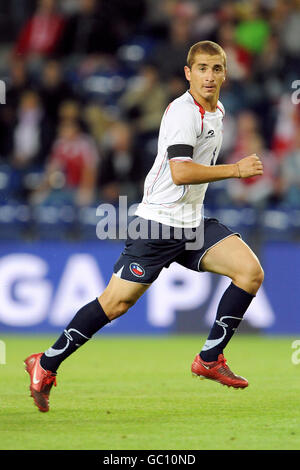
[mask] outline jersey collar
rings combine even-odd
[[[201,104],[197,102],[191,93],[189,89],[188,92],[192,98],[195,104],[199,109],[199,111],[201,114],[202,118],[204,117],[205,111],[205,110]]]

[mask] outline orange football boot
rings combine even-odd
[[[206,362],[202,360],[199,354],[197,354],[192,364],[191,369],[193,375],[212,380],[216,381],[220,383],[229,387],[240,388],[245,388],[249,385],[247,380],[240,376],[234,374],[230,369],[226,363],[226,359],[224,358],[223,354],[219,354],[217,361],[210,362]]]
[[[49,411],[49,397],[50,391],[53,385],[56,386],[56,374],[50,371],[47,371],[42,368],[40,364],[40,359],[43,353],[39,353],[37,354],[33,354],[27,358],[26,358],[24,362],[25,366],[25,370],[29,373],[31,382],[30,385],[30,392],[35,404],[41,412],[45,412]]]

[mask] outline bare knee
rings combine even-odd
[[[262,285],[264,278],[264,272],[260,264],[258,263],[254,271],[252,272],[251,277],[252,281],[251,281],[255,288],[257,292],[261,285]]]
[[[148,289],[149,285],[134,283],[121,279],[116,276],[112,275],[111,279],[103,293],[98,297],[98,299],[105,313],[110,321],[126,313],[130,307],[132,307],[143,293]]]
[[[135,302],[132,300],[119,300],[115,305],[112,314],[114,319],[124,314],[133,306]]]
[[[107,296],[106,296],[104,292],[99,298],[99,301],[104,311],[109,319],[110,320],[112,320],[121,316],[127,312],[129,308],[133,306],[135,302],[135,300],[131,299],[118,299]]]
[[[250,263],[246,263],[243,267],[239,272],[234,274],[232,277],[233,282],[239,287],[254,295],[256,294],[264,280],[264,272],[259,262],[255,262],[251,261]]]

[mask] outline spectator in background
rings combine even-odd
[[[31,84],[28,74],[27,69],[26,62],[23,58],[19,57],[15,57],[10,61],[9,74],[7,85],[6,96],[6,105],[16,109],[19,103],[20,97],[24,92],[30,88]]]
[[[64,120],[60,122],[58,130],[58,136],[53,145],[46,168],[43,180],[39,188],[31,195],[31,203],[36,204],[51,202],[57,203],[66,202],[81,206],[88,205],[94,201],[96,179],[99,162],[99,154],[96,146],[94,142],[91,138],[81,131],[79,123],[73,120]]]
[[[253,112],[249,110],[245,110],[238,115],[236,119],[236,126],[235,143],[233,152],[237,154],[239,153],[242,154],[245,152],[245,148],[248,142],[260,132],[260,124],[257,117]]]
[[[142,67],[138,76],[133,82],[132,86],[123,95],[118,103],[125,118],[131,125],[135,135],[135,141],[136,145],[143,150],[142,164],[144,168],[143,173],[147,174],[153,163],[157,150],[157,134],[159,129],[161,118],[168,103],[167,88],[162,85],[157,68],[151,64],[147,64]]]
[[[147,8],[145,0],[116,0],[107,3],[111,3],[113,18],[115,18],[117,23],[118,36],[119,36],[121,41],[124,42],[137,32],[143,32],[144,20],[146,14]]]
[[[170,14],[169,7],[172,2],[166,1],[162,2],[161,0],[146,0],[147,12],[146,18],[145,18],[147,26],[147,34],[156,41],[160,39],[166,38],[168,31],[170,19]]]
[[[284,25],[285,24],[288,17],[291,13],[293,10],[293,6],[291,1],[287,2],[286,0],[275,0],[274,4],[270,10],[269,21],[273,31],[277,34],[281,32]]]
[[[40,89],[40,93],[43,105],[50,119],[54,122],[56,122],[58,117],[58,110],[62,102],[69,99],[73,98],[74,94],[71,88],[67,82],[63,78],[62,70],[61,66],[59,62],[55,60],[50,60],[45,63],[42,72],[41,81],[39,85]]]
[[[256,57],[252,68],[253,80],[260,94],[259,103],[256,110],[259,115],[264,116],[262,129],[264,135],[264,139],[268,147],[272,148],[272,138],[278,115],[276,111],[277,104],[280,100],[284,92],[285,60],[280,47],[279,37],[275,34],[272,34],[268,39],[263,50],[260,55]]]
[[[93,137],[98,144],[102,146],[102,143],[105,138],[106,133],[109,128],[115,120],[109,112],[109,110],[103,107],[98,104],[92,102],[83,108],[83,117],[84,121],[88,128],[89,132]]]
[[[143,176],[141,168],[143,154],[143,150],[139,153],[135,150],[132,136],[132,132],[129,125],[121,121],[117,121],[111,125],[107,132],[105,145],[106,149],[100,171],[98,180],[98,185],[100,189],[100,198],[113,203],[117,203],[119,195],[127,195],[130,201],[136,201],[142,188]]]
[[[278,162],[275,156],[265,148],[262,136],[256,131],[245,134],[239,142],[239,148],[233,155],[226,160],[226,163],[235,163],[244,155],[258,154],[264,166],[264,173],[260,178],[254,177],[243,179],[238,179],[231,181],[230,185],[227,185],[227,190],[233,202],[238,205],[250,205],[262,210],[270,202],[277,199],[278,193]]]
[[[34,13],[36,6],[36,0],[27,0],[23,1],[17,0],[11,0],[8,2],[2,0],[1,3],[5,5],[5,13],[3,16],[2,21],[0,26],[3,33],[3,29],[5,32],[5,28],[9,28],[9,31],[6,31],[6,35],[5,40],[8,36],[14,40],[18,34],[24,24],[24,20],[28,19]],[[3,5],[2,7],[2,13],[3,11]],[[3,25],[5,27],[2,29]]]
[[[249,75],[252,64],[252,55],[244,48],[236,43],[235,38],[235,27],[233,23],[229,22],[220,25],[218,29],[218,43],[222,46],[226,53],[227,59],[227,78],[233,80],[237,80],[237,81],[246,79]]]
[[[295,134],[294,139],[293,150],[290,151],[282,161],[280,167],[280,191],[282,199],[283,205],[285,205],[294,208],[300,208],[300,128],[298,128]]]
[[[239,21],[235,29],[235,35],[236,43],[253,54],[260,54],[264,48],[270,34],[270,26],[267,20],[262,13],[260,4],[253,2],[242,2],[237,5],[237,17]]]
[[[13,149],[13,138],[14,128],[16,124],[17,116],[17,111],[20,99],[24,92],[29,89],[30,83],[27,72],[26,65],[23,59],[17,58],[10,61],[9,75],[7,80],[6,99],[6,106],[0,106],[0,156],[5,160],[7,160]]]
[[[116,30],[116,24],[113,16],[109,8],[109,4],[101,1],[91,0],[79,0],[79,11],[71,16],[68,20],[62,37],[60,42],[59,53],[64,56],[72,55],[83,56],[87,54],[104,53],[115,53],[117,46],[117,41],[118,33]]]
[[[279,29],[279,33],[282,52],[285,58],[285,81],[288,86],[292,80],[299,79],[300,69],[300,43],[299,39],[300,23],[300,4],[298,0],[295,0],[291,2],[283,2],[289,4],[285,9],[285,14],[281,19]]]
[[[78,122],[80,126],[83,131],[89,133],[88,126],[85,121],[82,115],[82,108],[79,102],[75,97],[71,99],[67,99],[62,101],[58,109],[58,121],[74,121]]]
[[[237,42],[236,37],[236,33],[238,6],[235,2],[227,1],[222,5],[217,14],[218,22],[218,26],[215,32],[215,39],[225,50],[227,57],[227,75],[226,80],[223,86],[221,99],[226,109],[226,120],[231,115],[236,115],[249,106],[249,93],[252,88],[251,79],[253,68],[253,54],[242,45]],[[226,137],[228,141],[228,135]]]
[[[276,114],[276,120],[271,146],[273,152],[277,155],[278,159],[283,159],[287,153],[291,151],[293,146],[294,136],[299,129],[300,117],[300,104],[294,104],[292,100],[291,93],[285,93],[280,98],[275,108]]]
[[[159,71],[161,79],[165,80],[169,78],[173,75],[179,75],[186,64],[186,52],[190,46],[193,27],[192,19],[188,16],[176,15],[170,18],[169,31],[167,40],[161,42],[154,50],[151,59]]]
[[[13,133],[12,166],[19,169],[28,169],[34,165],[39,164],[43,164],[51,146],[53,138],[53,128],[41,104],[40,97],[35,91],[27,90],[21,95],[20,102],[17,112],[17,121]]]
[[[60,105],[58,110],[58,114],[59,120],[75,120],[75,121],[80,119],[81,109],[79,104],[77,100],[68,99],[63,101]]]
[[[136,131],[140,134],[156,133],[159,128],[162,115],[167,104],[167,95],[165,87],[161,83],[157,67],[151,64],[145,64],[141,69],[136,79],[132,82],[132,86],[125,92],[119,101],[120,108],[125,116],[133,125]]]
[[[228,22],[236,24],[237,22],[237,13],[238,13],[237,9],[238,5],[236,1],[234,0],[225,0],[221,2],[219,2],[219,7],[217,10],[217,14],[218,22],[219,24],[228,23]]]
[[[177,98],[181,95],[187,90],[188,86],[187,81],[183,78],[181,73],[181,75],[172,75],[169,79],[166,84],[167,98],[168,103],[172,102],[173,100]]]
[[[211,9],[209,5],[205,4],[205,2],[192,2],[190,8],[191,12],[190,17],[194,17],[193,22],[192,42],[197,42],[203,40],[216,40],[216,33],[220,26],[220,22],[218,18],[218,10],[214,9]]]
[[[264,138],[268,133],[268,141],[270,140],[271,104],[268,96],[263,87],[263,82],[258,82],[255,78],[255,67],[257,59],[264,50],[269,40],[271,34],[271,30],[269,22],[267,18],[267,12],[263,7],[261,2],[241,2],[235,4],[235,16],[236,20],[234,30],[234,38],[236,55],[235,58],[235,66],[239,65],[239,70],[236,66],[233,70],[239,82],[233,83],[239,85],[232,92],[228,100],[232,102],[231,107],[228,107],[228,102],[223,99],[223,103],[230,113],[230,110],[239,111],[244,108],[250,109],[261,115],[263,114],[267,116],[267,123],[263,123],[263,127]],[[229,62],[228,70],[232,69]],[[238,110],[239,102],[241,105]],[[232,59],[232,53],[229,57]],[[237,77],[240,72],[240,78]]]
[[[17,39],[14,50],[15,55],[20,55],[29,58],[36,58],[47,57],[55,53],[64,28],[64,18],[57,12],[56,8],[57,0],[39,0],[37,9],[34,15],[26,22]]]
[[[54,135],[53,128],[41,105],[39,96],[35,91],[27,90],[22,93],[20,99],[20,103],[15,112],[13,112],[11,107],[4,106],[0,133],[1,141],[0,147],[3,159],[2,162],[8,166],[10,181],[9,195],[23,203],[27,201],[28,196],[31,191],[34,184],[34,175],[38,173],[43,167],[45,158],[50,148]],[[6,134],[1,136],[2,132]]]
[[[282,90],[282,86],[281,84],[284,73],[284,57],[280,48],[280,42],[278,37],[276,34],[272,34],[268,39],[262,52],[256,59],[254,65],[256,74],[255,77],[258,82],[264,85],[264,90],[271,98],[276,99],[279,97]],[[275,94],[273,91],[275,85],[276,87]],[[273,84],[276,79],[277,84]]]

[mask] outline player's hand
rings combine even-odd
[[[237,162],[238,176],[240,178],[246,178],[263,174],[263,165],[259,157],[255,154],[254,154],[244,158]]]

